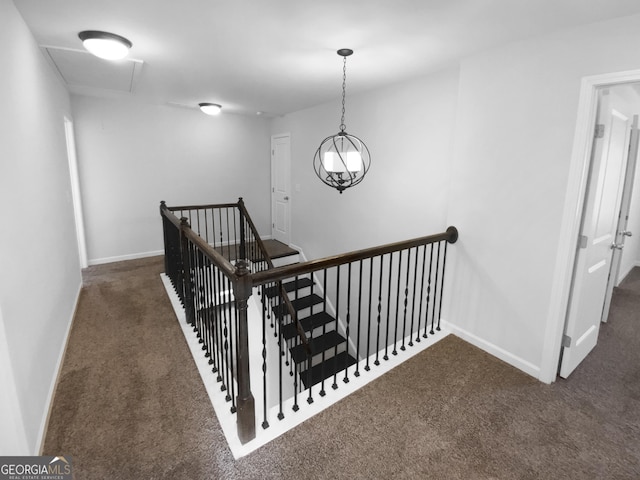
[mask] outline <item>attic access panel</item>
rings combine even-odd
[[[132,93],[143,66],[143,60],[125,59],[117,61],[110,61],[98,58],[86,51],[48,46],[41,46],[65,82],[70,87],[81,87],[122,92]]]

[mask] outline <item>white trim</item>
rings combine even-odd
[[[541,371],[539,367],[505,350],[498,346],[483,339],[468,331],[441,319],[441,325],[448,331],[469,343],[485,351],[516,368],[538,379]]]
[[[291,248],[298,251],[300,256],[303,258],[303,262],[307,262],[308,260],[303,251],[302,248],[292,243],[289,244],[290,248]]]
[[[635,264],[631,264],[626,270],[626,271],[619,272],[618,281],[615,286],[618,287],[631,272],[634,268],[640,266],[640,262],[636,262]]]
[[[83,212],[81,191],[78,168],[73,121],[69,118],[64,116],[65,135],[71,187],[72,201],[73,205],[80,267],[85,269],[88,265],[88,261],[86,244],[85,229],[83,217]]]
[[[81,280],[77,291],[73,311],[65,332],[63,349],[62,347],[56,363],[55,374],[51,382],[46,404],[47,405],[46,412],[42,419],[40,427],[34,455],[43,455],[43,449],[49,421],[55,397],[57,386],[59,382],[63,364],[67,349],[71,330],[78,306],[83,284]]]
[[[640,261],[636,261],[635,263],[631,264],[629,268],[625,271],[620,273],[619,276],[619,282],[615,286],[619,286],[631,272],[635,267],[640,267]]]
[[[629,71],[584,77],[581,83],[576,126],[565,199],[553,280],[552,284],[550,304],[545,325],[542,360],[538,379],[546,383],[552,383],[556,378],[561,350],[561,342],[564,329],[575,260],[575,251],[577,239],[580,232],[580,225],[586,191],[587,175],[590,162],[590,155],[597,104],[597,88],[601,86],[640,81],[640,70]]]
[[[123,261],[132,260],[156,256],[164,255],[164,250],[157,250],[155,251],[143,252],[118,256],[100,258],[96,259],[90,259],[89,264],[90,266]]]

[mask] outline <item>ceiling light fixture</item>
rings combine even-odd
[[[222,108],[221,105],[212,103],[199,103],[199,106],[202,112],[208,115],[217,115],[221,112]]]
[[[368,148],[364,142],[357,137],[346,132],[345,117],[346,73],[346,58],[354,53],[352,49],[340,49],[336,53],[343,57],[342,109],[341,123],[339,127],[339,132],[324,139],[317,150],[314,157],[314,169],[318,178],[326,184],[338,190],[340,194],[346,189],[359,184],[364,178],[370,167],[371,160]]]
[[[94,55],[107,60],[120,60],[127,56],[133,44],[127,39],[118,35],[101,31],[82,31],[77,35],[82,41],[85,48]]]

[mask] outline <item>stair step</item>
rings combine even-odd
[[[313,285],[313,281],[307,277],[302,277],[297,280],[284,283],[282,284],[287,292],[292,292],[296,290],[308,287]],[[272,286],[265,289],[265,295],[270,298],[278,296],[279,292],[279,288],[276,286]]]
[[[302,327],[305,332],[309,332],[316,328],[323,326],[334,321],[334,317],[325,312],[320,312],[299,320]],[[282,333],[285,339],[289,340],[297,335],[297,330],[294,323],[290,323],[282,327]]]
[[[337,346],[347,341],[345,338],[335,331],[330,331],[318,337],[310,339],[309,343],[312,356],[319,354],[329,349]],[[299,364],[307,359],[307,354],[304,345],[300,344],[290,349],[291,355],[294,361]]]
[[[309,370],[300,373],[300,377],[305,389],[317,384],[323,380],[328,378],[350,366],[354,365],[357,360],[346,352],[343,352],[334,357],[328,358],[322,363],[316,365],[311,368],[311,377],[309,380]]]
[[[312,294],[314,295],[310,295],[296,299],[291,300],[292,305],[296,312],[310,307],[323,302],[323,298],[316,294]],[[287,310],[285,305],[281,304],[273,307],[272,306],[272,310],[279,319],[288,314]]]

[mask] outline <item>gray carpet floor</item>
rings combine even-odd
[[[162,257],[91,267],[85,271],[85,281],[56,393],[44,448],[45,455],[71,455],[77,479],[532,479],[639,479],[640,475],[640,271],[637,267],[615,292],[610,319],[601,329],[599,344],[570,378],[545,385],[452,335],[362,389],[251,454],[236,461],[232,457],[161,282]]]

